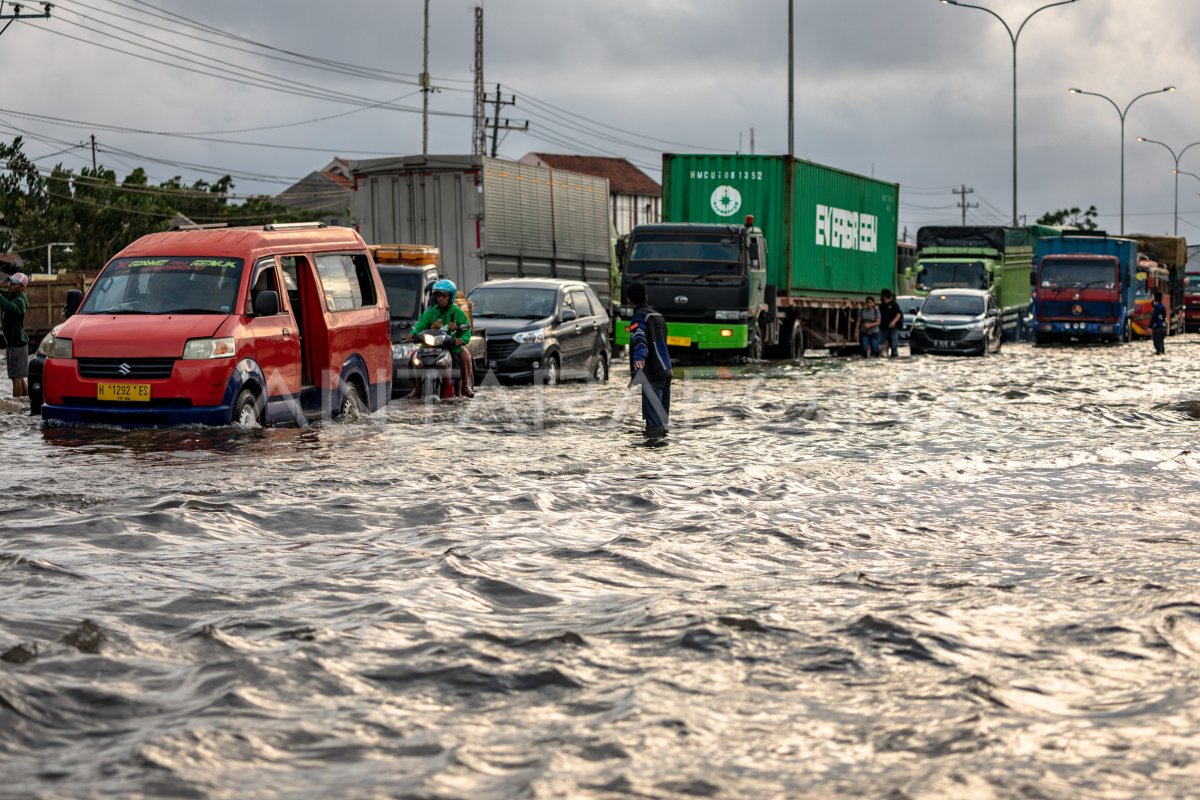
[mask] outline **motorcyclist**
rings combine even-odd
[[[473,397],[473,361],[470,353],[464,351],[464,347],[471,339],[470,323],[465,313],[454,301],[457,295],[457,287],[451,280],[443,278],[434,283],[432,289],[433,304],[418,318],[411,331],[411,337],[416,338],[422,332],[428,329],[445,329],[454,335],[451,352],[459,370],[460,379],[457,384],[459,394],[466,397]],[[417,381],[409,397],[415,399],[421,397],[421,382]]]

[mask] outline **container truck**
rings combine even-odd
[[[648,300],[667,320],[670,346],[676,356],[746,356],[757,359],[767,353],[796,358],[808,347],[834,349],[857,347],[853,326],[865,298],[896,286],[898,185],[785,156],[663,154],[663,223],[637,226],[623,240],[618,254],[621,267],[621,297],[634,280],[646,285]],[[627,321],[633,309],[622,304],[614,334],[616,344],[628,344]]]
[[[608,181],[594,176],[480,156],[452,155],[381,158],[351,162],[354,190],[353,210],[356,226],[367,243],[423,242],[441,250],[443,272],[465,293],[488,279],[521,277],[560,278],[586,281],[608,305],[614,257],[610,223]]]
[[[1167,335],[1174,335],[1183,332],[1185,324],[1185,306],[1187,247],[1185,237],[1147,234],[1126,234],[1137,242],[1139,253],[1137,269],[1135,275],[1135,308],[1131,315],[1131,328],[1134,335],[1144,337],[1151,336],[1149,325],[1152,310],[1153,296],[1156,291],[1161,291],[1167,311]]]
[[[1002,339],[1013,342],[1023,336],[1023,322],[1028,314],[1031,301],[1030,278],[1033,255],[1033,238],[1028,228],[965,226],[927,226],[918,229],[916,262],[912,268],[911,284],[916,295],[923,296],[934,290],[946,288],[967,288],[987,290],[993,297],[1001,313]]]
[[[1073,231],[1059,236],[1039,237],[1035,249],[1033,328],[1035,344],[1069,340],[1118,342],[1129,341],[1131,334],[1131,312],[1134,307],[1137,242],[1127,238],[1110,237],[1102,232]]]

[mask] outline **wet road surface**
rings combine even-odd
[[[0,797],[794,798],[1131,798],[1195,796],[1200,780],[1200,525],[1199,336],[1171,337],[1166,358],[1154,359],[1148,341],[1115,348],[1006,348],[995,358],[817,359],[683,370],[674,384],[675,428],[664,442],[645,442],[621,367],[606,386],[482,388],[473,402],[426,405],[398,400],[368,419],[299,429],[126,431],[42,428],[10,400],[0,411],[0,446],[7,484],[0,510]]]

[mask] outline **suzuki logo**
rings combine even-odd
[[[686,295],[679,295],[674,298],[674,303],[680,305],[684,305],[688,303],[689,299]]]
[[[129,375],[131,371],[131,366],[127,363],[122,363],[117,367],[117,371],[123,375]]]

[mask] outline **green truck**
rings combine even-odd
[[[963,288],[986,289],[992,294],[1001,311],[1003,338],[1010,342],[1024,337],[1024,328],[1031,304],[1031,288],[1030,279],[1034,250],[1034,236],[1029,228],[966,226],[928,226],[918,229],[916,262],[906,277],[918,295],[945,288]]]
[[[622,285],[621,297],[634,280],[646,285],[648,300],[668,322],[669,343],[675,356],[801,356],[806,348],[855,348],[857,312],[867,297],[896,286],[898,185],[785,156],[663,154],[663,223],[638,225],[618,245]],[[622,304],[614,331],[615,344],[628,344],[627,321],[633,310]]]

